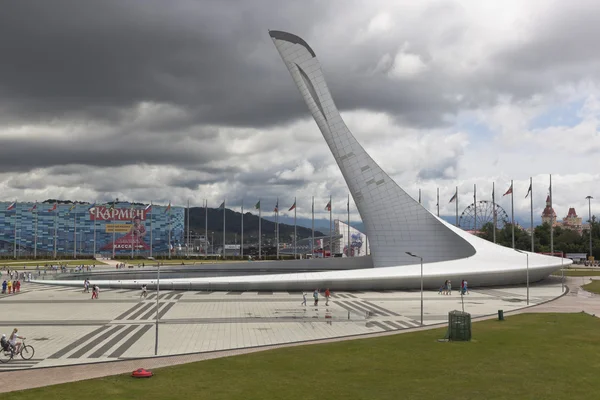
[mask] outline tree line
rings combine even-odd
[[[564,228],[559,226],[554,227],[553,238],[553,244],[554,252],[575,253],[585,253],[589,255],[589,248],[590,232],[592,236],[593,255],[596,260],[600,259],[600,225],[595,216],[592,216],[591,229],[585,231],[581,234],[574,230]],[[550,241],[551,231],[549,223],[545,223],[534,228],[534,251],[540,253],[550,253]],[[515,247],[520,250],[531,251],[531,237],[529,233],[519,227],[515,226]],[[512,225],[509,223],[504,225],[502,229],[496,229],[496,243],[503,246],[512,247]],[[493,242],[493,234],[494,230],[493,223],[490,222],[485,224],[480,230],[480,237]]]

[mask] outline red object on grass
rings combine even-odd
[[[131,376],[135,378],[145,378],[152,377],[153,375],[153,373],[151,371],[141,368],[138,369],[132,372]]]

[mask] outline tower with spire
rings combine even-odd
[[[557,224],[556,214],[550,203],[550,197],[548,194],[546,201],[546,206],[543,211],[542,214],[542,222],[543,224],[547,223],[549,224],[553,223],[555,227]]]

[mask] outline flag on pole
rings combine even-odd
[[[331,199],[327,204],[325,208],[326,211],[331,211]]]
[[[150,213],[152,208],[152,204],[148,204],[145,208],[144,210],[146,213]]]
[[[76,206],[76,205],[74,202],[73,205],[69,208],[68,212],[69,210],[69,214]]]
[[[29,212],[32,212],[37,209],[37,200],[36,202],[29,210]]]
[[[457,190],[454,195],[453,195],[449,201],[449,203],[451,203],[455,201],[457,197]]]
[[[260,199],[255,205],[255,209],[261,210],[260,209],[261,205],[260,204]]]
[[[170,201],[167,207],[166,206],[165,213],[166,213],[170,212],[171,208],[171,203]]]
[[[503,198],[505,196],[513,193],[513,186],[511,183],[511,185],[504,195],[503,194]]]
[[[527,193],[525,197],[526,198],[528,197],[532,190],[532,183],[530,183],[530,185],[528,189]]]
[[[11,203],[7,208],[7,211],[13,210],[15,208],[16,204],[16,202]]]
[[[112,204],[110,204],[109,209],[110,210],[114,210],[115,208],[115,202],[114,200]]]
[[[277,200],[274,210],[274,212],[278,213],[278,200]]]
[[[293,205],[290,207],[288,211],[291,211],[295,209],[296,207],[296,200]]]
[[[96,202],[92,203],[88,209],[89,212],[91,212],[95,211],[96,206]]]
[[[50,209],[48,209],[49,212],[56,211],[57,209],[57,203],[54,203],[53,207]]]

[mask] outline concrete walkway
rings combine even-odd
[[[6,392],[100,377],[130,372],[141,367],[150,369],[204,360],[250,353],[272,349],[310,344],[334,342],[392,335],[441,327],[439,324],[421,327],[365,334],[348,337],[339,337],[291,343],[285,343],[238,349],[232,349],[220,351],[213,351],[191,354],[109,362],[104,362],[93,364],[75,365],[15,371],[0,372],[0,392]],[[566,278],[566,284],[569,290],[566,295],[539,305],[512,311],[505,311],[506,314],[546,312],[578,312],[582,311],[600,316],[600,296],[586,292],[579,286],[590,282],[590,278],[577,278]],[[496,318],[495,314],[491,316],[476,318],[477,321],[487,319]],[[494,292],[498,289],[482,289]]]

